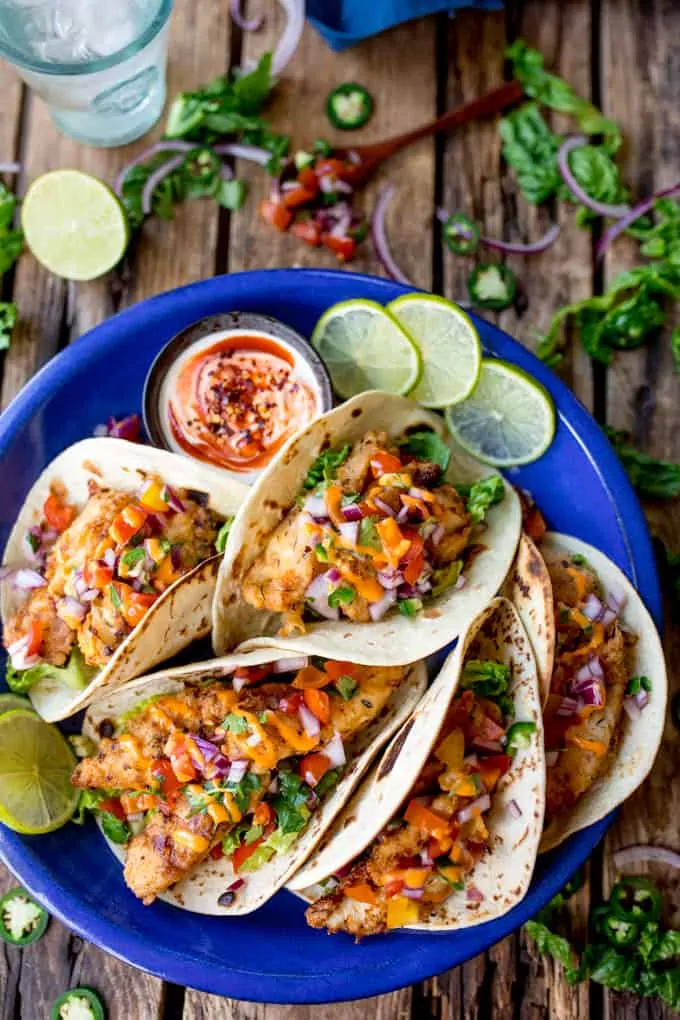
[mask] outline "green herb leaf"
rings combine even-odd
[[[336,786],[342,774],[342,768],[336,768],[334,769],[329,769],[322,777],[316,785],[314,789],[315,795],[321,800],[327,793]]]
[[[120,610],[122,606],[122,601],[117,589],[115,585],[112,582],[109,586],[109,593],[112,605],[116,610]]]
[[[416,459],[430,462],[438,465],[444,474],[448,467],[451,455],[450,449],[437,433],[433,431],[418,431],[411,433],[404,439],[399,442],[399,446]]]
[[[104,834],[113,842],[121,845],[127,843],[130,838],[131,833],[126,824],[109,812],[100,812],[99,816]]]
[[[246,200],[248,192],[248,188],[245,181],[238,179],[221,180],[217,189],[216,196],[218,203],[223,207],[231,211],[236,211],[243,207]]]
[[[244,814],[248,811],[252,794],[256,793],[261,789],[262,781],[260,777],[250,772],[248,772],[238,784],[232,783],[226,783],[226,790],[233,795],[235,803],[241,813]]]
[[[457,486],[459,492],[466,500],[467,510],[474,525],[484,521],[489,508],[503,500],[505,496],[505,488],[501,475],[493,474],[468,486]]]
[[[215,548],[218,553],[224,553],[226,546],[230,530],[234,521],[234,516],[230,516],[225,521],[218,533],[215,542]]]
[[[329,449],[320,454],[315,460],[309,470],[303,484],[305,489],[315,489],[320,483],[331,481],[336,477],[338,467],[346,461],[351,451],[351,444],[346,444],[338,450]]]
[[[627,433],[605,427],[606,432],[622,462],[636,491],[644,497],[662,499],[672,499],[680,495],[680,464],[653,457],[629,445]]]
[[[423,601],[417,598],[398,599],[397,607],[400,614],[405,617],[410,618],[414,618],[423,608]]]
[[[125,550],[121,557],[121,562],[127,567],[133,567],[139,562],[145,558],[145,550],[141,545],[136,547],[130,548]]]
[[[0,302],[0,351],[8,349],[11,343],[12,335],[18,316],[18,310],[16,304],[8,302]]]
[[[334,686],[344,701],[349,701],[353,697],[357,690],[358,686],[351,676],[346,675],[342,675],[335,681]]]
[[[356,596],[356,592],[351,586],[342,586],[337,588],[328,595],[328,605],[332,608],[337,608],[342,605],[351,604],[354,600]]]
[[[277,818],[278,826],[284,834],[301,831],[309,819],[311,812],[307,804],[311,791],[308,785],[298,776],[294,773],[282,768],[279,773],[279,794],[274,801],[273,805]]]
[[[91,667],[86,664],[79,649],[74,647],[65,666],[59,667],[46,663],[40,663],[25,670],[18,671],[13,668],[9,659],[6,668],[6,682],[10,690],[18,694],[25,694],[36,684],[43,680],[50,680],[75,690],[83,690],[99,670],[95,667]]]
[[[221,725],[221,728],[234,734],[239,735],[248,732],[249,728],[248,722],[244,717],[231,713],[226,716]]]

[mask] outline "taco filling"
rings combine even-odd
[[[636,636],[623,626],[620,617],[625,597],[612,590],[605,592],[599,578],[584,557],[542,548],[542,554],[551,577],[557,633],[555,660],[550,693],[544,712],[547,779],[546,826],[556,816],[569,811],[607,769],[616,753],[624,722],[624,710],[634,718],[645,707],[649,682],[647,678],[633,677]]]
[[[447,445],[433,432],[414,432],[398,445],[389,442],[386,433],[368,433],[354,445],[324,451],[312,464],[297,502],[267,540],[262,552],[244,575],[241,595],[252,607],[285,614],[282,632],[305,629],[304,620],[347,618],[362,623],[381,620],[393,608],[410,618],[422,611],[425,602],[452,587],[463,587],[465,567],[474,555],[473,528],[484,520],[488,508],[504,498],[503,482],[497,474],[458,489],[443,480],[451,456]]]
[[[287,854],[319,806],[351,764],[351,739],[377,718],[405,675],[405,669],[357,666],[349,663],[315,659],[313,665],[300,658],[258,667],[240,668],[228,682],[212,680],[140,703],[133,712],[99,726],[104,735],[95,754],[79,762],[71,782],[86,791],[82,805],[99,814],[105,834],[115,842],[128,844],[124,875],[129,888],[146,904],[193,871],[205,858],[229,858],[237,879],[218,902],[228,907],[251,873],[279,854]]]
[[[13,670],[22,672],[24,689],[45,675],[60,676],[73,687],[80,685],[107,662],[164,591],[199,564],[216,554],[216,541],[225,521],[209,508],[207,494],[170,488],[160,478],[150,477],[137,494],[101,487],[91,479],[88,484],[89,497],[83,507],[70,505],[63,487],[54,483],[42,508],[42,519],[25,534],[24,546],[35,566],[30,569],[3,568],[5,581],[27,590],[27,602],[5,623],[3,639]]]
[[[511,676],[510,667],[495,661],[468,659],[460,683],[464,689],[453,699],[435,745],[402,809],[351,866],[322,884],[331,891],[307,908],[306,919],[311,926],[361,937],[423,922],[455,891],[465,891],[467,907],[472,910],[485,899],[474,883],[475,865],[492,848],[487,818],[500,783],[511,768],[516,750],[528,747],[537,729],[534,722],[513,722],[514,706],[508,692]],[[520,805],[511,800],[510,809],[521,815]]]

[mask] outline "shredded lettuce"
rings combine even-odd
[[[24,694],[31,690],[37,683],[46,680],[51,680],[62,686],[66,686],[74,690],[81,690],[85,688],[99,670],[95,667],[91,667],[86,664],[79,649],[74,647],[67,663],[64,667],[59,667],[46,663],[41,663],[24,670],[16,670],[8,659],[6,671],[6,682],[11,691],[18,694]]]

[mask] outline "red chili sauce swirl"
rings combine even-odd
[[[224,338],[188,357],[178,372],[173,392],[168,402],[169,423],[174,439],[184,451],[197,458],[234,471],[249,472],[264,468],[288,438],[311,420],[318,413],[318,398],[307,385],[296,378],[294,358],[287,350],[268,337],[239,335]]]

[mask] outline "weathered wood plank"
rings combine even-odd
[[[436,100],[434,19],[419,20],[341,54],[331,54],[311,27],[307,26],[302,43],[287,70],[268,113],[273,126],[291,135],[293,148],[309,145],[319,136],[342,145],[348,145],[347,133],[333,131],[325,115],[325,100],[329,91],[344,80],[357,80],[369,90],[375,99],[375,115],[366,127],[351,134],[351,140],[359,144],[389,137],[434,117]],[[389,176],[399,187],[387,223],[394,255],[406,273],[418,284],[427,288],[431,283],[431,229],[434,189],[434,142],[426,140],[393,158],[375,181],[371,182],[356,205],[371,210],[378,190]],[[230,270],[286,266],[310,266],[339,267],[335,257],[326,251],[313,249],[290,236],[278,234],[260,220],[257,211],[260,200],[268,194],[270,182],[258,167],[239,167],[239,172],[250,181],[251,193],[247,209],[233,217],[229,261]],[[256,58],[271,47],[282,27],[281,14],[269,16],[262,32],[244,38],[244,56]],[[350,268],[375,273],[381,271],[368,240]],[[399,83],[399,100],[395,100],[395,82]]]
[[[411,1013],[411,992],[407,989],[392,994],[356,1001],[320,1006],[286,1006],[264,1005],[231,1000],[187,990],[183,1020],[317,1020],[321,1017],[325,1020],[398,1020],[409,1020]]]
[[[626,177],[636,195],[644,195],[676,180],[680,154],[680,66],[674,41],[680,31],[680,7],[657,0],[605,0],[603,7],[603,100],[607,113],[621,123],[624,128]],[[648,349],[620,355],[608,374],[608,419],[614,427],[631,429],[641,447],[656,455],[678,460],[677,434],[680,423],[678,404],[680,381],[673,365],[667,331]],[[675,815],[667,808],[680,794],[680,754],[676,732],[669,717],[656,766],[641,790],[626,803],[608,837],[604,888],[608,888],[616,877],[610,854],[620,847],[637,843],[667,845],[680,850],[680,832]],[[637,1005],[631,997],[606,994],[604,1015],[611,1020],[623,1020],[634,1013],[645,1020],[669,1020],[676,1013],[656,1001],[646,1000]],[[651,504],[645,507],[653,530],[674,548],[680,548],[680,507],[674,504]],[[680,663],[680,632],[676,617],[668,606],[666,628],[666,649],[671,692],[679,689]],[[606,278],[635,263],[636,247],[622,239],[613,246],[606,260]],[[678,891],[676,876],[665,869],[655,866],[652,877],[660,882],[677,913],[667,919],[677,923]],[[640,873],[644,868],[628,869]]]

